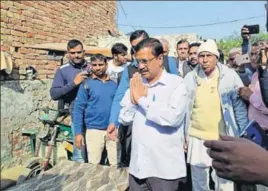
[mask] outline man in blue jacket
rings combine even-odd
[[[138,71],[137,64],[136,60],[134,58],[134,60],[130,65],[126,66],[121,77],[121,79],[117,90],[114,98],[111,110],[110,118],[110,122],[107,130],[111,137],[113,137],[114,132],[119,126],[118,119],[120,111],[121,108],[120,103],[126,91],[129,87],[129,79],[131,78],[135,71]],[[136,30],[131,34],[130,39],[130,43],[132,47],[132,56],[134,52],[133,53],[134,48],[138,43],[144,39],[149,38],[149,36],[147,32],[143,30]],[[172,57],[164,56],[164,62],[163,64],[168,72],[172,74],[178,75],[177,65],[176,63],[176,59]],[[126,145],[122,145],[122,146],[127,148],[122,148],[122,150],[127,149],[125,150],[130,150],[130,140],[132,139],[128,138]],[[127,131],[128,137],[130,137],[131,133],[131,128],[129,128],[125,131]],[[128,127],[124,127],[125,129]],[[128,73],[131,72],[131,74]]]
[[[75,100],[79,86],[88,76],[88,72],[86,71],[87,67],[87,63],[84,58],[84,54],[83,45],[79,40],[73,39],[68,42],[67,46],[67,50],[69,61],[57,69],[50,91],[51,98],[56,101],[64,101],[64,107],[69,107],[70,114],[72,112],[73,102]],[[85,161],[82,156],[82,152],[75,147],[75,144],[73,147],[73,160],[83,162]],[[72,129],[73,132],[73,126]]]

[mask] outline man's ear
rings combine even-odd
[[[160,66],[163,66],[163,54],[160,54],[157,59],[158,59],[158,60],[160,63],[159,62]]]

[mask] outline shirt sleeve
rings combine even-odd
[[[258,74],[257,72],[253,75],[252,80],[252,85],[251,90],[254,92],[251,95],[249,100],[250,104],[251,104],[262,113],[267,115],[268,113],[268,109],[265,105],[262,98],[260,83]]]
[[[121,104],[121,110],[119,114],[119,122],[123,125],[129,125],[133,120],[136,112],[137,106],[131,102],[130,95],[130,90],[128,89],[120,104]]]
[[[118,119],[120,111],[121,108],[120,103],[125,94],[126,91],[129,87],[129,78],[128,71],[127,67],[125,67],[122,75],[121,78],[118,88],[114,97],[111,109],[109,122],[110,124],[112,123],[116,125],[118,128],[119,122],[118,124]]]
[[[82,134],[82,131],[84,123],[83,121],[84,117],[84,112],[86,108],[88,99],[88,95],[89,96],[87,91],[82,84],[79,88],[77,96],[74,102],[74,105],[72,113],[73,114],[72,116],[73,126],[75,135]]]
[[[146,119],[151,121],[159,125],[164,126],[175,127],[179,127],[185,119],[187,103],[187,94],[186,87],[184,83],[185,82],[181,82],[174,91],[171,96],[168,102],[168,104],[156,102],[153,102],[149,103],[146,97],[142,97],[138,102],[138,105],[144,110],[146,115]]]
[[[60,67],[56,72],[55,77],[53,81],[52,86],[50,90],[50,94],[52,99],[56,101],[57,100],[58,100],[68,93],[73,90],[76,86],[73,81],[66,84],[64,84],[64,79],[61,72]]]

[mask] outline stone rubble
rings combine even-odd
[[[54,191],[75,191],[73,190],[82,191],[125,191],[128,186],[128,171],[126,168],[118,169],[111,167],[107,166],[95,165],[87,163],[82,163],[65,160],[61,160],[58,164],[51,169],[40,175],[23,183],[9,189],[9,191],[35,191],[39,190]]]

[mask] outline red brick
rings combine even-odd
[[[28,29],[22,26],[15,25],[14,28],[16,31],[26,32],[27,30]]]
[[[7,29],[1,28],[1,34],[11,34],[11,30],[9,29]]]
[[[0,19],[2,23],[3,22],[8,23],[9,18],[5,17],[1,17]]]
[[[33,18],[34,15],[32,15],[34,14],[26,10],[23,10],[22,13],[22,15],[27,16],[25,17]]]
[[[11,30],[11,35],[23,37],[24,35],[24,33],[14,30]]]
[[[12,55],[13,58],[23,58],[23,55],[19,53],[14,52]]]
[[[7,46],[0,46],[0,50],[3,51],[9,51],[9,47]]]
[[[19,42],[12,42],[12,44],[11,42],[12,46],[17,47],[22,47],[23,45],[23,43]]]
[[[36,65],[36,67],[34,67],[38,70],[42,70],[45,69],[45,65],[38,65],[40,64]]]
[[[28,38],[33,38],[34,36],[34,34],[32,33],[27,32],[29,33],[25,33],[25,36]]]
[[[1,2],[1,9],[7,10],[9,9],[9,6],[2,1]],[[2,11],[3,10],[1,10],[1,11]]]
[[[22,5],[23,4],[27,6],[32,7],[33,3],[34,2],[28,1],[22,1]]]
[[[30,54],[31,52],[31,50],[23,47],[19,49],[19,52],[22,54]]]

